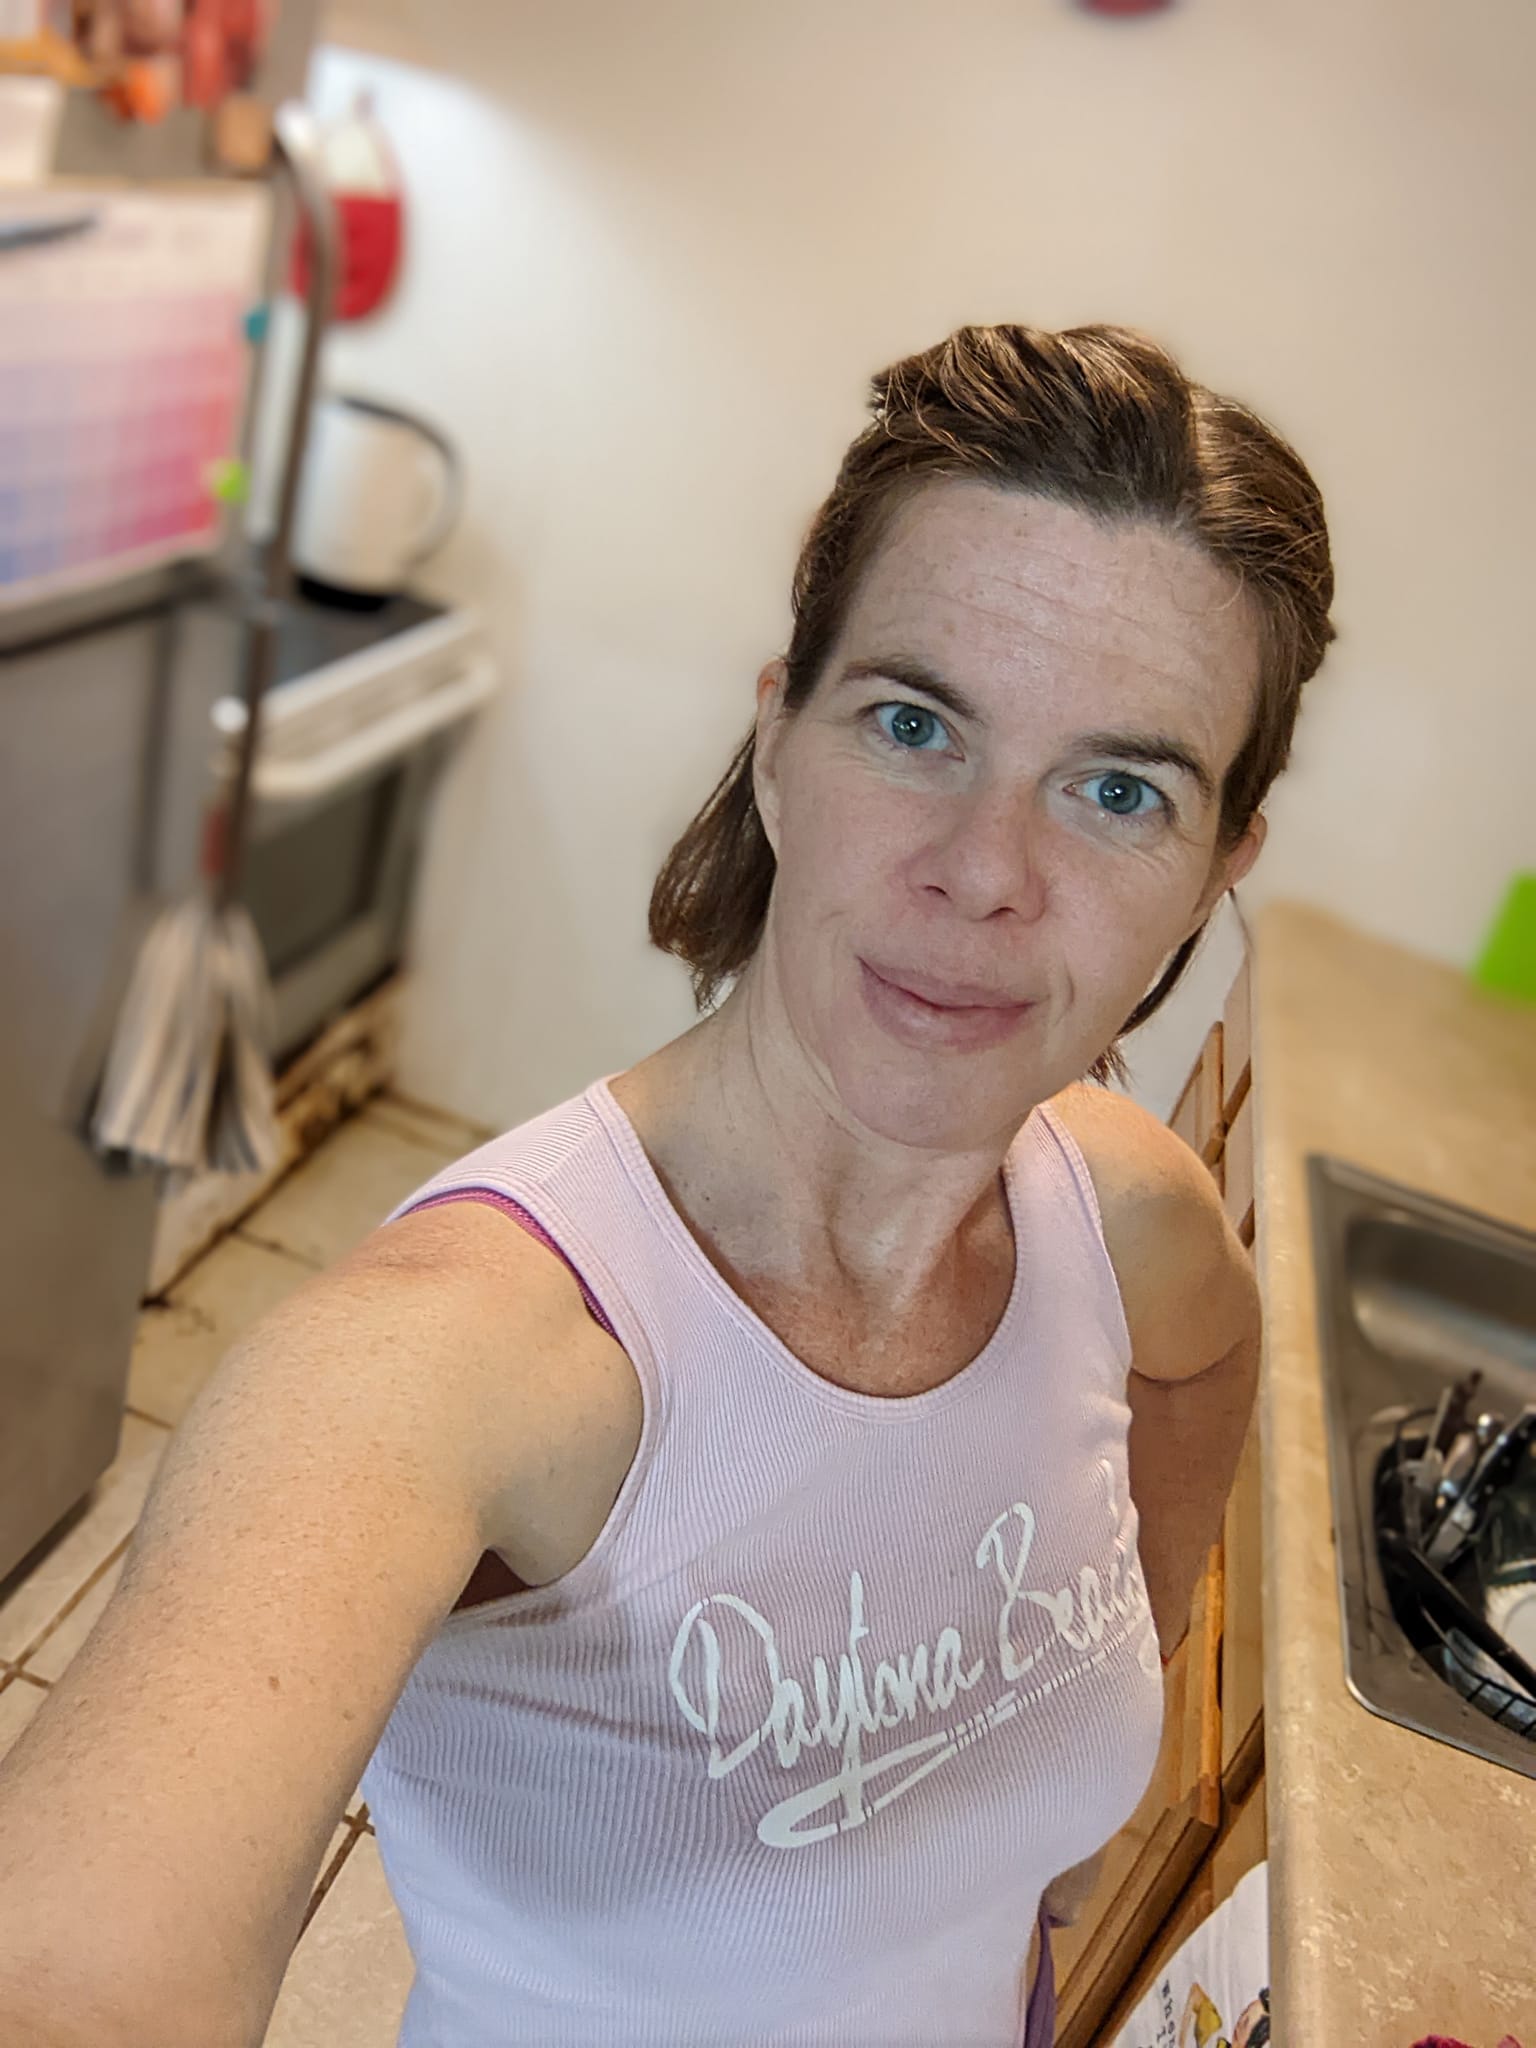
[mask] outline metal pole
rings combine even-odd
[[[243,868],[252,776],[259,741],[262,704],[274,677],[278,623],[292,586],[291,543],[316,388],[321,347],[334,302],[339,268],[339,246],[335,211],[322,176],[316,124],[308,107],[290,100],[275,110],[273,139],[276,158],[290,180],[309,239],[309,270],[302,349],[280,478],[276,529],[265,556],[261,594],[255,599],[247,628],[243,689],[245,716],[225,818],[216,896],[217,908],[226,909],[237,897]]]

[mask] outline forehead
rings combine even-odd
[[[924,488],[900,508],[857,589],[838,644],[842,658],[901,653],[925,659],[941,672],[983,683],[991,672],[1014,686],[1075,684],[1123,700],[1129,690],[1145,708],[1204,710],[1221,726],[1236,722],[1240,745],[1257,679],[1258,637],[1253,611],[1234,579],[1190,542],[1149,521],[1102,522],[1050,500],[967,481],[945,481]]]

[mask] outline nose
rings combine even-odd
[[[1046,820],[1033,790],[999,785],[979,787],[957,801],[941,833],[926,846],[915,862],[914,879],[919,888],[942,895],[967,919],[978,922],[1007,915],[1032,923],[1045,912],[1048,893],[1045,853]]]

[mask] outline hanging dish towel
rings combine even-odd
[[[1230,1895],[1180,1944],[1108,2048],[1268,2048],[1270,2040],[1267,1864],[1262,1863],[1244,1875]]]

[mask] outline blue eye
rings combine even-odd
[[[926,708],[907,702],[893,702],[874,707],[871,713],[883,738],[902,750],[912,752],[929,750],[923,743],[937,734],[947,743],[948,733],[941,720]],[[889,726],[883,721],[886,713],[892,714]]]
[[[1097,784],[1100,789],[1099,807],[1108,815],[1136,819],[1150,817],[1158,811],[1171,813],[1171,806],[1161,792],[1142,778],[1123,771],[1108,771],[1091,778],[1079,787],[1091,791]]]

